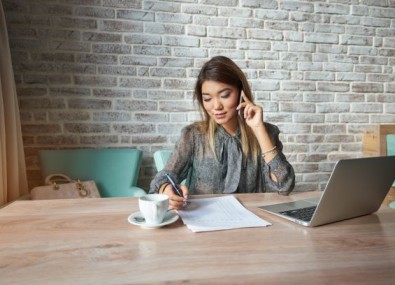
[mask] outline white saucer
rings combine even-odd
[[[140,212],[136,212],[130,215],[128,218],[129,223],[133,224],[134,225],[140,226],[144,228],[159,228],[169,224],[173,223],[178,220],[179,216],[178,215],[175,211],[172,210],[167,212],[162,222],[162,223],[155,225],[150,225],[145,223],[147,222],[138,220],[144,218]]]

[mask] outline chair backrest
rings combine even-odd
[[[170,150],[159,150],[154,152],[154,160],[156,168],[158,172],[162,170],[165,166],[169,158],[170,158],[171,152]]]
[[[387,155],[390,156],[395,156],[395,134],[387,134],[389,135],[386,135],[387,144],[386,142],[387,150]],[[395,187],[395,180],[392,186],[393,187]],[[395,207],[395,204],[394,205]]]
[[[44,179],[48,175],[54,173],[62,173],[74,179],[87,180],[95,180],[102,197],[117,197],[140,196],[146,194],[144,190],[136,187],[138,177],[142,158],[142,151],[137,149],[73,149],[71,150],[45,150],[39,151],[39,157],[41,165],[41,172]]]
[[[156,168],[158,172],[162,170],[166,166],[167,162],[170,157],[172,153],[172,151],[168,150],[159,150],[154,152],[154,160]],[[188,183],[188,179],[186,179],[182,181],[181,184],[186,184]]]

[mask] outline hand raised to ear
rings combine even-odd
[[[245,95],[243,91],[241,91],[241,95],[244,102],[242,102],[238,105],[237,110],[244,109],[243,114],[245,120],[248,126],[249,126],[254,129],[255,128],[263,126],[263,108],[260,106],[253,104]]]

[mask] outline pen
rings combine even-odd
[[[172,185],[173,189],[175,189],[177,193],[180,197],[183,197],[183,195],[181,191],[176,185],[175,183],[167,173],[165,174],[170,184]]]

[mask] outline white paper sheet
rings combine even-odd
[[[194,232],[211,231],[251,227],[265,227],[272,224],[257,216],[247,209],[233,196],[223,196],[221,197],[191,199],[187,207],[182,210],[178,210],[178,213],[186,226]]]

